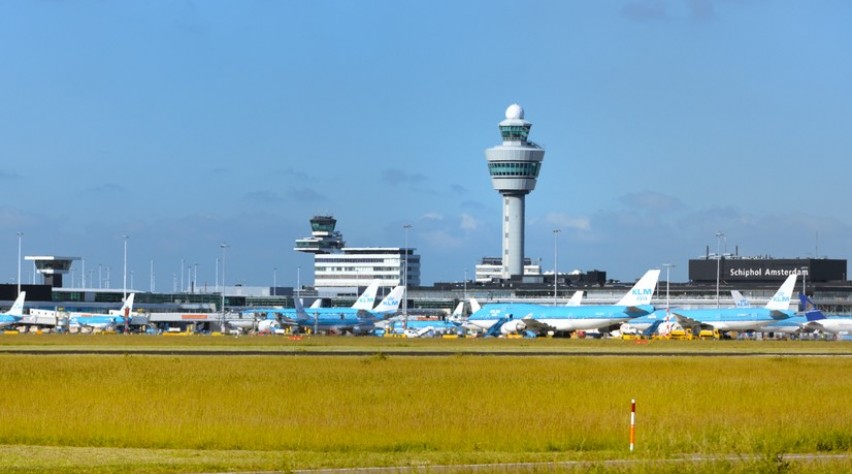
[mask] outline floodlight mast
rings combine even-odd
[[[226,287],[225,282],[225,257],[226,249],[229,247],[227,243],[221,243],[220,247],[222,255],[221,257],[222,263],[222,283],[221,306],[221,329],[224,334],[225,331],[225,291]]]

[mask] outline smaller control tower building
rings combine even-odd
[[[524,269],[525,196],[535,188],[545,150],[527,139],[532,124],[524,120],[524,110],[519,104],[512,104],[506,110],[505,119],[498,124],[503,140],[502,145],[490,148],[485,151],[493,187],[503,196],[502,271],[502,278],[522,277]]]
[[[311,237],[297,239],[294,250],[301,252],[317,254],[325,254],[338,253],[346,245],[340,232],[335,230],[337,220],[332,215],[318,215],[311,218],[310,222],[312,231]]]

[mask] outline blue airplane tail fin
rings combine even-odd
[[[800,310],[805,312],[816,309],[816,306],[812,299],[805,294],[799,294],[800,304]]]
[[[806,314],[806,319],[809,321],[815,321],[820,320],[827,319],[821,311],[817,310],[811,310],[813,311],[808,311]]]
[[[296,312],[296,320],[302,320],[302,321],[310,319],[304,307],[300,297],[294,297],[294,304]]]

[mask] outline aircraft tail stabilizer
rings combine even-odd
[[[784,282],[779,289],[766,305],[765,308],[771,311],[784,311],[789,309],[792,294],[798,274],[791,274]]]
[[[469,301],[470,301],[471,310],[471,314],[478,312],[481,308],[481,306],[476,299],[476,298],[471,297]]]
[[[747,298],[744,297],[740,291],[736,290],[731,290],[731,294],[736,308],[746,308],[750,307],[750,303]]]
[[[566,306],[580,306],[584,292],[583,290],[577,290],[572,296],[566,304]]]
[[[401,285],[394,288],[373,310],[374,312],[381,313],[390,313],[395,312],[398,310],[403,298],[406,297],[406,286]]]
[[[645,305],[650,305],[652,297],[658,281],[660,273],[660,269],[650,269],[643,276],[631,289],[616,305],[620,306],[637,307]]]
[[[799,294],[800,304],[800,310],[805,312],[816,309],[816,306],[812,299],[805,294]]]
[[[121,308],[121,315],[127,317],[132,313],[133,309],[134,301],[135,297],[135,293],[130,293],[127,297],[124,303]]]
[[[302,301],[300,297],[294,297],[294,305],[296,313],[296,319],[305,320],[310,319],[305,309]]]
[[[372,309],[375,304],[376,297],[380,283],[379,280],[373,280],[359,297],[353,305],[352,308],[360,310],[369,311]]]
[[[21,316],[23,315],[24,305],[26,295],[26,291],[21,291],[12,306],[6,314],[10,315]]]

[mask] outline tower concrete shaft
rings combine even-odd
[[[532,124],[524,120],[524,111],[518,104],[511,104],[506,111],[506,119],[498,124],[503,140],[502,144],[485,151],[493,186],[503,197],[502,278],[509,278],[523,275],[525,214],[525,196],[535,188],[545,150],[527,139]]]

